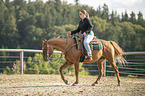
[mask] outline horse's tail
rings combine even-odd
[[[124,64],[124,66],[127,61],[123,58],[123,51],[116,42],[112,41],[109,42],[111,43],[115,50],[115,58],[119,63],[120,64]]]

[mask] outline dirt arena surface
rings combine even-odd
[[[67,80],[69,81],[69,85],[65,85],[61,79],[59,75],[0,75],[0,96],[145,96],[145,78],[129,77],[121,77],[122,84],[121,86],[117,86],[117,80],[115,76],[111,76],[103,77],[98,85],[94,86],[91,86],[92,83],[96,80],[97,76],[80,76],[79,79],[79,84],[76,86],[71,86],[72,82],[73,84],[75,80],[75,77],[73,76],[66,76]]]

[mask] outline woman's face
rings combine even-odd
[[[81,11],[79,14],[80,18],[84,19],[85,15],[85,13],[84,15]]]

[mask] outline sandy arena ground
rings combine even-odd
[[[92,83],[96,80],[97,76],[80,76],[79,79],[79,84],[76,86],[71,86],[72,82],[73,84],[75,80],[75,76],[66,76],[67,80],[69,81],[69,85],[65,85],[61,79],[59,75],[0,75],[0,96],[43,96],[145,96],[145,78],[129,77],[121,77],[122,84],[121,86],[117,86],[117,80],[115,76],[113,76],[103,77],[98,85],[94,86],[91,86]]]

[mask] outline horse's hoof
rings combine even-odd
[[[65,80],[65,84],[69,85],[68,84],[68,80]]]
[[[96,86],[94,85],[98,84],[98,82],[94,82],[91,86]]]
[[[121,86],[121,84],[118,84],[118,86]]]
[[[90,86],[95,86],[95,83],[94,83]]]
[[[75,83],[73,84],[72,85],[72,86],[76,86],[78,84]]]

